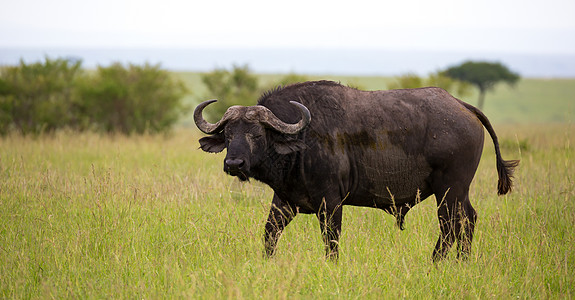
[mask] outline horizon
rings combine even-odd
[[[16,65],[22,60],[27,63],[43,61],[46,56],[52,59],[61,58],[81,59],[83,67],[92,68],[108,65],[115,62],[139,64],[148,63],[155,65],[159,63],[162,68],[178,72],[208,72],[218,68],[228,69],[235,65],[248,65],[251,70],[257,73],[279,74],[294,73],[313,75],[391,76],[396,76],[412,73],[423,76],[469,60],[480,61],[500,62],[524,78],[575,78],[575,55],[475,52],[407,50],[365,49],[316,49],[294,48],[290,49],[276,48],[178,48],[174,49],[164,48],[111,48],[85,47],[21,48],[17,47],[11,48],[0,47],[0,65]]]

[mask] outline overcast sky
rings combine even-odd
[[[196,1],[182,0],[106,0],[92,1],[70,0],[0,0],[0,47],[112,47],[189,48],[239,47],[245,48],[344,48],[406,50],[438,50],[508,52],[558,54],[575,54],[575,0],[569,0],[413,0],[373,1],[361,0],[335,1],[293,0],[287,1],[233,0],[229,1],[207,0]]]

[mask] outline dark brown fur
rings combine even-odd
[[[380,91],[362,91],[326,81],[302,83],[276,89],[264,94],[257,104],[266,107],[285,123],[295,124],[302,118],[301,111],[289,102],[296,101],[304,105],[311,114],[311,123],[296,134],[284,134],[241,116],[226,123],[223,130],[200,140],[201,148],[208,152],[218,152],[227,148],[224,170],[244,181],[253,178],[269,185],[275,191],[265,229],[266,255],[273,256],[280,233],[298,213],[312,213],[318,215],[328,257],[337,257],[343,206],[349,205],[379,208],[396,216],[398,226],[403,229],[404,218],[409,209],[432,194],[436,197],[441,234],[433,252],[434,261],[443,258],[455,240],[459,242],[458,252],[465,256],[469,253],[477,214],[470,203],[468,192],[482,153],[485,127],[493,139],[499,176],[498,193],[505,194],[511,190],[513,169],[519,161],[504,161],[501,156],[497,137],[488,119],[478,109],[455,98],[440,88]]]

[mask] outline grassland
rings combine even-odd
[[[124,137],[59,132],[52,136],[32,137],[8,136],[0,141],[0,298],[267,298],[275,299],[310,298],[378,299],[402,297],[425,298],[575,298],[575,164],[575,126],[570,102],[550,114],[565,115],[563,122],[547,123],[506,122],[501,118],[496,127],[502,141],[504,158],[521,158],[514,193],[503,197],[496,196],[496,176],[493,149],[488,141],[471,193],[472,202],[479,215],[471,258],[464,262],[456,261],[453,251],[446,260],[435,265],[431,263],[431,252],[439,233],[434,200],[426,200],[407,214],[405,231],[397,230],[391,216],[375,209],[345,207],[340,261],[336,263],[325,262],[318,223],[314,216],[299,215],[290,225],[280,241],[276,258],[263,259],[262,233],[271,197],[270,189],[256,182],[241,184],[221,172],[222,154],[209,155],[197,149],[199,134],[193,128],[182,128],[167,136]],[[558,105],[550,92],[544,92],[546,103],[522,119],[532,119],[547,106]],[[538,88],[522,81],[514,93],[530,93]],[[487,98],[487,106],[501,96],[501,91]],[[502,108],[501,116],[515,114]]]

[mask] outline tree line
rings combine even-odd
[[[0,70],[0,134],[4,135],[10,132],[16,132],[25,135],[47,133],[63,128],[81,131],[119,132],[125,134],[140,134],[146,132],[155,133],[168,130],[186,110],[181,100],[187,90],[183,84],[173,78],[171,74],[158,66],[146,64],[142,66],[130,64],[126,66],[117,63],[91,71],[82,69],[80,60],[68,59],[55,59],[45,58],[45,62],[38,62],[30,64],[21,61],[19,65],[5,67]]]
[[[16,132],[24,135],[48,133],[64,128],[79,131],[132,134],[168,132],[191,107],[182,100],[190,92],[182,82],[158,65],[140,65],[115,63],[106,67],[100,66],[95,70],[83,70],[81,60],[61,58],[53,59],[46,57],[44,61],[28,64],[21,60],[18,66],[8,66],[0,69],[0,135]],[[500,64],[467,62],[459,66],[452,67],[423,79],[413,74],[401,75],[388,88],[413,88],[425,86],[438,86],[461,96],[468,94],[470,87],[475,85],[480,91],[480,107],[483,101],[485,92],[501,81],[513,84],[520,78]],[[290,74],[267,86],[261,86],[257,76],[253,74],[247,65],[239,66],[235,65],[230,69],[220,68],[202,75],[202,81],[209,91],[205,97],[219,99],[221,103],[207,112],[214,120],[222,116],[228,106],[235,104],[254,105],[262,92],[274,87],[309,80],[306,76]]]

